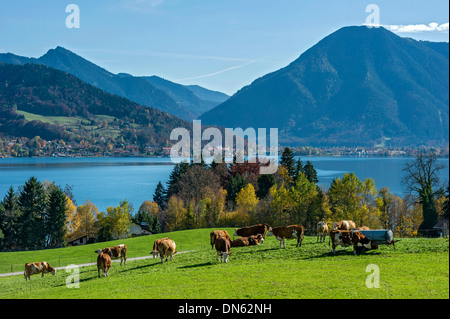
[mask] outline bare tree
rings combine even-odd
[[[438,163],[437,155],[431,154],[424,154],[420,153],[417,157],[414,162],[408,163],[405,166],[403,171],[407,174],[403,177],[402,182],[410,193],[416,193],[418,197],[419,202],[422,203],[423,213],[423,223],[419,226],[419,231],[430,230],[437,222],[438,216],[435,203],[435,196],[437,192],[433,190],[439,190],[439,171],[444,168],[444,165]]]

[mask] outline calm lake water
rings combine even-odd
[[[0,201],[4,196],[11,185],[16,189],[32,176],[36,177],[42,182],[46,180],[52,181],[61,186],[69,185],[73,186],[73,192],[78,205],[82,204],[88,199],[96,205],[100,211],[105,211],[107,206],[116,206],[126,198],[133,204],[136,213],[144,200],[151,200],[158,181],[162,181],[164,186],[174,165],[169,158],[26,158],[8,159],[0,159]],[[400,183],[404,174],[402,170],[406,162],[412,162],[413,158],[365,158],[343,157],[300,157],[305,165],[307,160],[312,162],[318,173],[319,184],[325,187],[329,186],[333,178],[342,176],[347,172],[354,172],[360,179],[373,178],[378,189],[384,186],[388,186],[392,193],[401,196],[407,194]],[[439,159],[438,161],[446,166],[440,173],[441,183],[447,183],[449,176],[449,159]]]

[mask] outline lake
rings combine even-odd
[[[0,163],[0,201],[4,197],[11,184],[15,190],[33,175],[42,182],[46,180],[51,181],[63,187],[67,184],[73,186],[73,194],[78,205],[82,204],[88,199],[98,207],[99,211],[105,211],[107,206],[116,206],[126,198],[133,204],[136,213],[144,200],[152,200],[154,191],[158,182],[162,181],[165,186],[174,165],[169,158],[1,158]],[[361,180],[365,178],[374,178],[377,190],[384,186],[389,187],[390,191],[399,196],[407,194],[400,183],[404,174],[402,170],[406,162],[412,162],[414,158],[368,158],[346,157],[301,157],[304,165],[308,160],[312,162],[318,174],[320,185],[328,188],[334,177],[341,177],[347,172],[354,172]],[[440,171],[441,183],[447,184],[449,173],[449,158],[438,160],[447,167]]]

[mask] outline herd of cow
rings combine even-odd
[[[233,241],[226,230],[215,230],[210,233],[210,239],[211,249],[216,249],[218,262],[228,262],[232,247],[237,247],[259,245],[263,243],[266,236],[274,236],[280,243],[280,247],[286,247],[285,240],[292,239],[297,239],[296,247],[301,247],[304,236],[304,227],[301,225],[294,225],[275,227],[266,224],[255,225],[236,229],[233,236],[240,236]],[[332,245],[333,253],[336,253],[336,247],[339,246],[347,247],[353,245],[355,254],[367,250],[379,248],[359,230],[367,230],[370,228],[364,227],[357,228],[354,222],[350,220],[344,220],[342,221],[333,223],[333,228],[329,233],[327,223],[322,221],[317,224],[317,242],[325,242],[325,238],[329,234],[330,241]],[[127,252],[127,246],[124,244],[116,246],[99,249],[95,251],[98,254],[97,261],[98,278],[103,272],[103,276],[107,276],[111,265],[111,259],[121,259],[120,265],[126,264]],[[170,256],[171,262],[176,252],[176,243],[171,239],[167,237],[166,238],[158,239],[154,242],[153,249],[150,253],[155,258],[159,255],[163,264]],[[43,278],[45,273],[51,273],[55,276],[56,270],[46,261],[35,263],[26,263],[24,275],[26,281],[32,275],[41,273]]]

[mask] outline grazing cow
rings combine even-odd
[[[234,236],[248,237],[249,236],[260,234],[262,235],[263,239],[261,242],[262,244],[264,240],[267,232],[271,230],[271,229],[270,225],[266,224],[256,224],[258,225],[249,226],[238,229],[236,227],[234,234]]]
[[[159,254],[158,246],[160,242],[164,240],[168,240],[170,238],[166,237],[164,238],[155,240],[153,247],[153,251],[152,251],[149,253],[153,255],[153,258],[156,258]]]
[[[355,228],[356,228],[356,224],[351,220],[341,220],[343,221],[335,222],[333,224],[333,229],[336,230],[347,230],[349,231]]]
[[[328,227],[326,222],[322,221],[319,221],[317,225],[317,242],[319,242],[319,237],[321,242],[325,242],[326,235],[328,234]]]
[[[231,244],[229,239],[224,237],[218,237],[215,241],[215,248],[217,252],[218,261],[227,263],[228,261],[228,256],[231,255],[230,248],[231,248]]]
[[[103,272],[103,276],[108,276],[109,270],[111,266],[111,249],[109,248],[104,248],[100,254],[98,255],[97,262],[98,273],[98,277],[100,277],[100,270],[104,271]]]
[[[285,249],[285,239],[297,239],[297,243],[296,247],[301,247],[301,244],[304,237],[304,227],[301,225],[291,225],[289,226],[285,226],[275,227],[270,231],[268,231],[267,235],[269,236],[273,236],[277,237],[275,238],[280,241],[280,247],[281,249],[282,243]]]
[[[31,280],[30,276],[36,274],[42,273],[43,278],[45,273],[52,273],[53,277],[56,273],[56,269],[53,267],[47,262],[43,261],[43,262],[30,263],[26,263],[25,266],[24,276],[26,281],[27,279]]]
[[[330,238],[332,245],[333,252],[335,255],[337,246],[347,247],[353,245],[354,249],[353,253],[356,254],[365,251],[365,250],[378,249],[378,245],[374,244],[358,230],[349,231],[345,230],[332,230],[330,233]]]
[[[255,245],[260,245],[264,240],[263,236],[260,234],[256,234],[258,235],[253,235],[245,237],[240,237],[236,239],[231,242],[231,247],[239,247]]]
[[[214,230],[216,231],[211,231],[210,236],[211,249],[213,249],[215,244],[216,239],[220,237],[222,237],[227,238],[231,243],[231,239],[227,231],[225,230]]]
[[[167,262],[168,258],[169,256],[172,262],[173,261],[173,257],[176,252],[175,253],[176,247],[176,245],[174,241],[168,238],[165,238],[158,243],[158,250],[160,255],[161,261],[161,263],[164,263],[164,257],[165,257]]]
[[[120,258],[121,260],[120,266],[122,263],[126,264],[127,252],[127,247],[124,243],[120,245],[112,247],[108,247],[103,249],[100,249],[94,251],[100,255],[105,249],[106,249],[110,250],[105,252],[108,253],[110,255],[111,259],[115,259]]]

